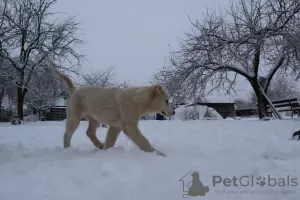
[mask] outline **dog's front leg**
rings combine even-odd
[[[146,152],[154,152],[159,155],[164,156],[166,155],[163,152],[159,151],[152,147],[149,141],[143,136],[138,127],[137,124],[133,124],[133,123],[131,124],[124,124],[122,128],[124,133],[142,150]]]
[[[121,131],[121,128],[117,127],[114,127],[110,126],[107,132],[106,140],[104,146],[104,150],[105,150],[114,146],[117,139]]]

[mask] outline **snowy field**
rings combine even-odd
[[[168,157],[162,157],[140,151],[137,147],[122,134],[118,139],[115,147],[106,151],[96,150],[85,134],[87,123],[83,121],[73,137],[70,149],[62,149],[62,140],[64,128],[64,122],[43,122],[27,123],[20,126],[12,126],[7,123],[0,124],[0,200],[104,200],[168,200],[191,199],[268,199],[272,200],[277,199],[300,199],[300,141],[292,140],[291,136],[293,132],[300,129],[300,120],[272,120],[268,121],[248,120],[202,120],[198,121],[140,121],[140,128],[143,133],[156,148],[166,153]],[[200,180],[203,186],[209,186],[209,191],[203,196],[192,197],[187,195],[191,186],[197,187],[197,179],[192,180],[192,171],[197,171],[200,175]],[[98,128],[97,134],[103,142],[107,128]],[[257,183],[258,176],[263,177]]]

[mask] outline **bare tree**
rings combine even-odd
[[[50,63],[54,66],[58,66],[74,70],[79,66],[83,57],[75,51],[75,48],[82,44],[82,40],[78,39],[78,24],[73,17],[54,19],[56,13],[51,9],[58,0],[2,0],[0,4],[0,47],[1,51],[0,56],[2,60],[6,61],[10,65],[1,65],[0,74],[5,74],[17,85],[17,109],[19,118],[23,120],[23,109],[24,99],[28,91],[30,82],[36,68],[42,66],[46,66]]]
[[[276,100],[283,99],[287,98],[300,97],[300,93],[295,81],[291,80],[292,79],[288,77],[283,75],[284,76],[280,76],[280,74],[279,74],[274,77],[270,84],[269,89],[267,92],[268,97],[272,100]]]
[[[9,105],[10,110],[14,110],[14,112],[16,111],[17,99],[17,87],[15,85],[11,84],[12,85],[8,85],[5,89],[5,94],[7,97],[7,98]]]
[[[289,98],[300,97],[300,93],[298,90],[296,83],[290,76],[286,76],[281,74],[276,74],[272,80],[269,85],[269,88],[267,92],[267,96],[272,100],[277,100]],[[255,105],[257,102],[255,98],[255,93],[251,92],[250,95],[250,102]]]
[[[241,0],[232,4],[228,12],[219,14],[207,12],[202,21],[191,22],[193,27],[192,31],[186,34],[186,38],[180,41],[180,50],[171,53],[170,64],[158,72],[159,76],[166,80],[174,88],[188,91],[189,96],[202,93],[210,86],[210,91],[217,90],[224,90],[229,93],[234,92],[237,76],[242,76],[250,83],[257,97],[259,116],[261,118],[266,115],[265,105],[266,99],[264,96],[275,73],[284,73],[293,72],[293,74],[299,75],[299,55],[300,42],[299,38],[300,28],[300,21],[299,16],[300,6],[300,2],[296,0]],[[262,72],[267,74],[265,83],[261,88],[258,79]]]
[[[50,69],[41,68],[36,70],[35,69],[34,75],[30,84],[28,88],[28,93],[25,98],[25,103],[29,108],[33,109],[33,110],[36,115],[36,111],[39,115],[39,120],[41,116],[41,111],[46,110],[55,104],[59,97],[63,94],[64,90],[63,91],[64,88],[62,83]]]
[[[9,103],[14,104],[16,103],[16,87],[12,80],[4,74],[0,74],[0,106],[1,108],[3,101],[5,97]],[[8,106],[11,108],[12,108],[12,105]],[[4,64],[2,63],[0,63],[0,64]],[[7,106],[6,104],[5,106]]]
[[[131,86],[130,81],[129,81],[125,79],[120,83],[116,85],[118,86],[116,87],[123,88],[129,88]]]
[[[5,91],[4,87],[1,87],[0,90],[0,109],[2,107],[2,103],[4,98]]]
[[[102,71],[98,69],[95,70],[89,73],[85,74],[82,75],[82,81],[81,85],[88,86],[96,86],[109,87],[113,87],[117,85],[115,79],[115,67],[110,67]]]
[[[5,93],[6,81],[4,78],[5,77],[0,76],[0,109],[2,106],[2,104]]]
[[[205,102],[206,100],[205,95],[201,94],[199,94],[195,96],[193,100],[193,103]]]

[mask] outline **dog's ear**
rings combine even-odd
[[[154,85],[152,89],[152,95],[151,95],[153,98],[159,95],[162,95],[162,86],[160,85]]]
[[[162,92],[162,86],[158,85],[156,87],[157,92],[161,92],[160,93]]]

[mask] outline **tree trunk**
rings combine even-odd
[[[3,87],[0,91],[0,108],[1,108],[4,96],[5,89]]]
[[[18,118],[21,120],[23,120],[23,103],[24,105],[23,98],[23,91],[22,87],[18,86],[17,89],[17,108]]]
[[[253,86],[254,91],[256,95],[257,100],[258,108],[259,119],[261,119],[266,116],[267,116],[267,109],[266,109],[267,107],[265,97],[263,96],[263,92],[259,86],[258,82],[256,81],[258,80],[252,80],[250,81],[252,88]]]
[[[23,112],[24,98],[23,87],[22,87],[24,82],[24,78],[25,72],[23,71],[21,71],[19,75],[19,80],[17,88],[17,110],[18,118],[21,120],[23,120]]]

